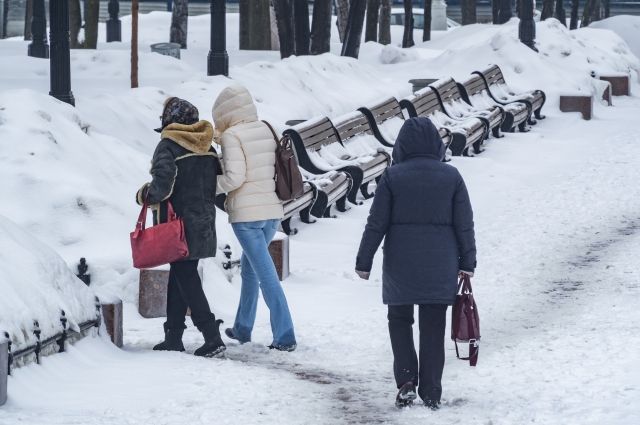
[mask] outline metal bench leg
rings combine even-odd
[[[473,144],[473,151],[475,154],[479,154],[483,152],[485,150],[481,149],[482,139]],[[468,156],[468,148],[467,151],[467,155],[464,156]]]
[[[305,208],[299,212],[299,215],[302,222],[308,224],[312,224],[316,222],[316,220],[311,217],[311,209],[313,205],[308,206],[310,207]]]
[[[504,120],[501,125],[501,130],[504,132],[513,132],[514,130],[514,115],[511,113],[506,113],[505,119]]]
[[[290,227],[291,218],[289,218],[282,221],[281,224],[283,230],[286,235],[296,235],[298,232],[298,230]]]
[[[461,156],[466,146],[466,138],[464,135],[456,133],[452,135],[452,140],[450,146],[451,151],[453,156]]]
[[[541,107],[534,112],[535,117],[539,120],[545,119],[546,118],[545,116],[541,114],[541,111],[542,107]]]
[[[328,206],[325,210],[323,217],[326,218],[337,218],[337,216],[331,214],[331,206]]]
[[[492,133],[494,138],[500,138],[504,137],[504,136],[500,134],[500,126],[497,126],[492,129]]]
[[[518,125],[519,132],[526,132],[530,131],[527,127],[527,122],[525,121]]]
[[[336,201],[336,208],[341,212],[345,212],[349,210],[351,208],[347,206],[347,197],[345,196]]]
[[[365,200],[372,198],[374,195],[374,193],[370,193],[368,189],[369,183],[371,182],[366,182],[360,186],[360,191],[363,196]]]
[[[328,203],[328,197],[325,192],[319,191],[317,199],[310,211],[311,215],[318,218],[322,218],[327,207]]]

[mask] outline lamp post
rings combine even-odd
[[[534,18],[534,4],[533,0],[518,0],[521,1],[519,12],[520,17],[519,30],[519,38],[521,42],[529,47],[534,51],[539,52],[535,46],[535,40],[536,30]]]
[[[33,0],[33,10],[31,26],[32,40],[28,47],[28,55],[32,57],[41,58],[49,58],[49,45],[47,44],[46,27],[46,17],[44,0]]]
[[[207,75],[223,75],[228,76],[228,55],[226,49],[226,9],[225,0],[210,0],[211,21],[210,36],[210,50],[208,55],[207,70]]]
[[[50,2],[50,40],[51,44],[50,53],[50,95],[75,107],[75,100],[71,91],[70,70],[69,22],[69,7],[68,0],[56,0]]]
[[[108,5],[109,18],[106,22],[106,28],[107,32],[106,39],[107,42],[121,41],[121,22],[119,19],[119,0],[109,0]]]

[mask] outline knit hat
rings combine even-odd
[[[161,127],[154,130],[160,133],[162,129],[171,124],[175,123],[187,125],[194,124],[199,121],[199,113],[197,108],[188,101],[175,97],[171,97],[165,101],[164,109],[160,118],[161,120]]]

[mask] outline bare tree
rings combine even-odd
[[[79,41],[79,33],[82,25],[82,21],[80,4],[80,0],[70,0],[69,3],[70,27],[70,48],[74,49],[82,47]]]
[[[307,0],[293,0],[294,28],[294,36],[295,54],[299,56],[305,55],[309,55],[310,47],[310,36],[309,13],[309,6]]]
[[[138,0],[131,0],[132,25],[131,38],[131,88],[136,88],[139,86],[138,75],[138,11],[139,9]]]
[[[610,0],[601,0],[603,1],[604,13],[604,18],[609,18],[610,16]]]
[[[423,14],[424,18],[423,41],[429,41],[431,34],[431,25],[432,17],[431,13],[432,7],[432,0],[424,0],[424,10]]]
[[[347,25],[350,6],[349,0],[335,0],[337,20],[336,24],[338,29],[341,44],[345,42],[346,31]]]
[[[343,44],[342,52],[342,56],[347,56],[355,58],[358,58],[364,24],[366,5],[367,0],[351,0],[350,3],[349,12],[345,36],[345,40]]]
[[[365,41],[372,41],[376,42],[378,39],[378,28],[380,5],[380,0],[368,0],[367,3],[366,21],[365,36]]]
[[[293,55],[295,52],[293,13],[293,5],[292,0],[273,0],[274,9],[276,17],[276,21],[278,29],[278,35],[280,47],[281,58],[286,58]]]
[[[571,9],[570,26],[570,30],[577,29],[578,25],[579,2],[579,1],[580,0],[572,0]]]
[[[170,31],[170,42],[176,43],[180,44],[181,48],[186,49],[187,47],[188,21],[188,0],[174,0]]]
[[[541,20],[545,20],[549,18],[553,17],[554,12],[555,0],[543,0],[543,6],[541,14]]]
[[[512,0],[495,0],[499,2],[498,23],[501,24],[507,23],[513,16],[512,5]]]
[[[270,37],[271,31],[270,0],[240,0],[239,5],[240,28],[239,29],[239,46],[241,50],[271,50],[271,41]]]
[[[85,0],[85,28],[84,35],[85,35],[83,47],[89,49],[96,49],[97,47],[99,14],[100,2],[99,0]]]
[[[25,10],[24,33],[24,40],[27,41],[32,40],[31,25],[33,14],[33,0],[27,0],[25,6]]]
[[[477,23],[476,8],[476,0],[461,0],[462,24],[462,25],[466,25],[473,24]]]
[[[555,16],[565,27],[566,25],[566,14],[563,0],[556,0]]]
[[[312,55],[316,55],[329,52],[330,50],[331,29],[332,9],[332,0],[314,0],[311,34],[311,41],[310,52]]]
[[[499,24],[499,13],[501,5],[501,0],[491,0],[492,12],[492,23],[495,24]]]
[[[380,44],[387,45],[391,43],[390,23],[391,25],[391,0],[381,0],[380,14],[379,23],[379,35],[378,40]]]
[[[403,48],[407,48],[414,45],[413,33],[414,25],[413,11],[412,7],[413,5],[411,0],[404,0],[404,29],[402,45]]]

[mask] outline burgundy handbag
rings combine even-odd
[[[462,360],[469,360],[470,366],[476,366],[478,360],[480,333],[478,310],[474,299],[469,275],[464,274],[459,280],[457,296],[452,311],[452,316],[451,337],[455,344],[457,357]],[[468,343],[469,347],[469,357],[460,357],[458,349],[458,342]]]
[[[170,202],[167,202],[167,222],[158,224],[148,229],[145,228],[148,204],[146,199],[140,213],[135,230],[130,234],[133,262],[134,267],[140,269],[147,268],[151,268],[170,263],[187,258],[189,256],[189,252],[184,229],[184,224],[182,219],[177,217]]]

